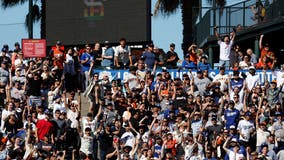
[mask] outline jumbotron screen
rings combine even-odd
[[[65,45],[84,44],[89,43],[109,41],[109,42],[114,43],[118,42],[121,37],[126,38],[128,42],[134,42],[149,41],[150,39],[150,0],[50,0],[46,2],[46,38],[48,46],[54,45],[59,39]]]

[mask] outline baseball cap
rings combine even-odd
[[[232,137],[231,142],[237,142],[239,141],[235,138],[233,138]]]
[[[61,41],[57,41],[56,44],[57,45],[62,45],[62,42]]]
[[[6,53],[7,52],[9,51],[5,48],[1,48],[3,49],[1,51]]]
[[[171,42],[170,47],[175,47],[175,45],[176,44],[172,43]]]
[[[255,67],[254,66],[250,66],[249,69],[250,70],[255,70]]]
[[[281,116],[281,112],[275,112],[275,116]]]
[[[232,125],[228,128],[233,129],[237,128],[233,125]]]
[[[249,111],[245,113],[245,116],[251,116],[251,111],[250,113]]]
[[[198,74],[203,74],[203,71],[202,70],[198,70],[197,73]]]
[[[271,83],[276,84],[277,84],[277,80],[275,79],[271,81]]]
[[[107,44],[109,44],[109,41],[104,41],[105,46]]]
[[[225,70],[225,67],[224,66],[220,66],[219,69],[220,70]]]
[[[154,47],[154,44],[153,43],[149,43],[148,46],[149,47]]]

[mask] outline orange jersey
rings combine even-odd
[[[53,56],[54,60],[53,61],[53,65],[58,67],[59,69],[63,69],[63,65],[65,57],[65,56],[64,52],[60,49],[59,50],[56,48],[54,49],[53,50]]]

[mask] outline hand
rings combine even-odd
[[[61,81],[64,81],[65,77],[63,74],[61,77]]]
[[[92,61],[90,65],[91,69],[94,65],[94,61]]]
[[[260,38],[263,38],[264,36],[264,34],[262,34],[261,33]]]

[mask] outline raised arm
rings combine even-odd
[[[230,33],[230,40],[233,42],[235,38],[236,34],[236,32],[234,31]]]
[[[263,48],[262,44],[264,35],[262,34],[260,35],[259,44],[259,49],[261,50]]]
[[[231,149],[227,148],[227,145],[228,141],[232,138],[227,137],[227,138],[224,144],[223,145],[223,149],[228,153],[231,151],[229,150]]]

